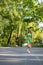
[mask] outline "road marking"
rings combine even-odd
[[[20,58],[8,58],[6,59],[0,59],[0,61],[4,61],[5,63],[5,61],[10,62],[15,62],[26,61],[39,61],[39,59],[32,59]],[[43,59],[40,59],[40,61],[43,61]]]
[[[0,54],[0,56],[43,56],[43,54]]]
[[[43,59],[30,59],[28,60],[35,61],[40,61],[38,60],[43,61]]]
[[[19,62],[27,59],[22,58],[24,59],[16,58],[7,58],[5,59],[0,59],[0,61],[4,61],[11,62]]]

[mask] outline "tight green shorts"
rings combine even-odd
[[[32,42],[32,38],[27,38],[27,42],[30,43],[28,42]]]

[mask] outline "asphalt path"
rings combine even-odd
[[[0,48],[0,65],[43,65],[43,48],[33,48],[29,51],[31,51],[30,55],[28,52],[27,54],[27,48],[25,47],[21,47],[17,48],[19,47],[7,48],[3,47],[5,48]]]

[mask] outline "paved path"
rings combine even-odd
[[[0,65],[43,65],[43,48],[33,48],[31,49],[31,53],[29,55],[26,50],[28,48],[24,48],[20,47],[22,48],[0,48]]]

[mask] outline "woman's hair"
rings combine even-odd
[[[29,27],[28,29],[28,33],[32,33],[31,29]]]

